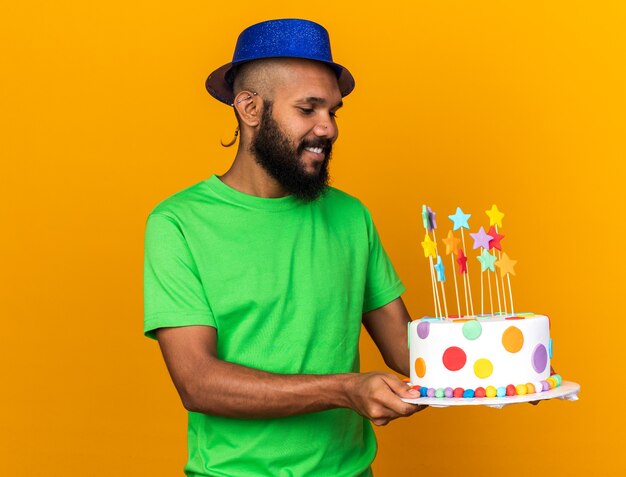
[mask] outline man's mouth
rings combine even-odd
[[[320,147],[305,147],[304,150],[311,152],[315,154],[323,154],[324,152],[324,148]]]

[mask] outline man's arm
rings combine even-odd
[[[156,333],[168,369],[185,407],[190,411],[236,418],[268,418],[315,412],[339,407],[350,408],[379,425],[383,425],[396,418],[410,415],[423,407],[404,403],[399,397],[415,398],[416,394],[394,375],[387,373],[353,373],[329,375],[286,375],[270,373],[223,361],[217,355],[217,329],[207,326],[187,326],[189,327],[161,328]]]
[[[368,312],[363,315],[363,323],[366,329],[383,356],[384,360],[388,367],[405,376],[409,376],[410,362],[408,344],[408,324],[411,320],[408,312],[401,298],[399,297],[386,305],[374,310]]]

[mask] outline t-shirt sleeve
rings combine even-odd
[[[363,313],[379,308],[389,303],[399,297],[406,290],[399,278],[389,258],[382,245],[377,231],[369,212],[365,208],[365,213],[369,244],[369,257],[366,281],[363,309]]]
[[[180,226],[175,219],[163,214],[152,213],[147,220],[145,236],[144,277],[144,333],[147,337],[155,339],[154,330],[164,327],[173,327],[197,325],[217,326],[208,303],[196,265]]]

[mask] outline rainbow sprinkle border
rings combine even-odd
[[[449,387],[445,388],[430,388],[423,386],[407,384],[420,393],[420,397],[451,398],[495,398],[508,397],[545,392],[560,386],[562,382],[562,377],[558,374],[552,374],[548,379],[537,382],[541,384],[541,389],[537,389],[533,383],[519,384],[516,386],[512,384],[500,387],[488,386],[486,388],[480,387],[473,389],[454,388]]]

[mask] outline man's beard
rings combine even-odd
[[[329,182],[328,164],[331,156],[332,140],[325,138],[321,138],[310,140],[303,140],[297,147],[293,146],[272,115],[272,104],[269,100],[265,102],[258,133],[251,143],[250,149],[257,163],[263,167],[287,192],[304,201],[312,201],[318,198],[325,189]],[[325,156],[318,173],[308,173],[305,169],[301,157],[305,147],[322,147]]]

